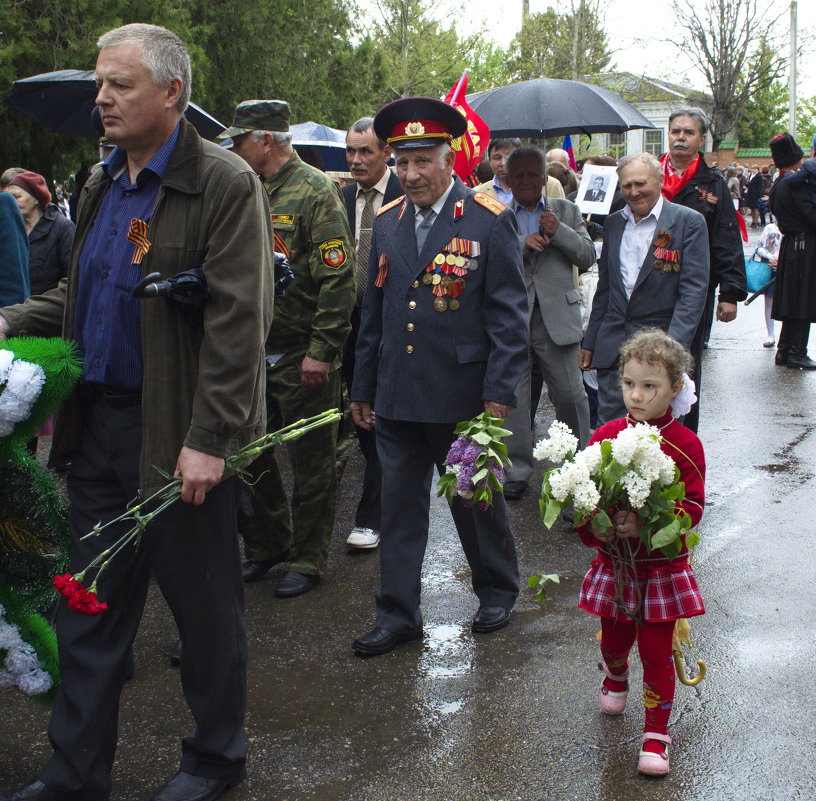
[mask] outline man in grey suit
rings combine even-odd
[[[485,411],[502,419],[516,403],[515,389],[527,363],[527,305],[515,216],[503,204],[482,193],[475,193],[451,175],[454,158],[449,142],[465,132],[465,120],[456,110],[437,100],[410,97],[387,105],[375,116],[374,131],[395,149],[397,173],[406,195],[381,208],[375,223],[351,397],[353,418],[360,427],[377,430],[377,448],[382,466],[381,575],[376,597],[375,629],[354,641],[353,648],[361,657],[385,653],[401,642],[421,638],[420,577],[428,535],[430,490],[434,465],[441,470],[458,424]],[[470,569],[479,608],[471,624],[474,632],[491,632],[506,625],[518,593],[519,575],[514,542],[503,494],[495,493],[493,506],[484,512],[455,499],[450,507]]]
[[[507,179],[513,195],[528,296],[531,355],[541,369],[557,419],[568,425],[583,448],[589,436],[589,406],[577,361],[582,333],[579,290],[575,286],[573,264],[583,273],[595,262],[595,250],[578,207],[565,199],[543,199],[541,194],[545,176],[545,156],[537,147],[521,147],[511,153],[507,161]],[[533,467],[532,451],[533,439],[530,410],[530,371],[528,367],[518,386],[519,404],[505,419],[505,426],[514,434],[506,440],[511,465],[506,474],[505,494],[508,499],[520,498],[526,490],[528,479]]]
[[[668,202],[661,195],[662,173],[659,162],[650,154],[643,153],[623,158],[618,167],[619,185],[627,207],[607,217],[604,226],[604,243],[599,265],[599,281],[579,358],[581,369],[598,368],[599,425],[626,415],[617,372],[619,346],[637,329],[654,326],[664,330],[687,347],[691,344],[705,305],[709,278],[709,252],[707,228],[703,216],[694,210]]]

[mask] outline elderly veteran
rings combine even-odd
[[[617,365],[620,345],[638,328],[659,327],[688,347],[694,337],[705,305],[709,278],[709,248],[705,219],[697,212],[667,201],[661,195],[662,173],[659,162],[650,154],[642,153],[622,158],[617,170],[620,188],[627,207],[606,217],[597,289],[579,357],[579,366],[583,369],[598,368],[599,425],[627,415],[619,382]]]
[[[513,209],[519,224],[519,245],[522,252],[529,304],[528,324],[530,331],[531,357],[540,367],[557,419],[568,425],[583,448],[589,437],[589,406],[577,360],[582,333],[580,293],[574,282],[573,264],[583,273],[596,262],[595,250],[577,205],[565,199],[544,199],[541,194],[545,171],[544,153],[536,147],[521,147],[511,153],[507,162],[507,177],[514,199]],[[506,473],[505,495],[510,499],[520,498],[526,490],[533,463],[532,457],[533,439],[530,409],[530,369],[523,374],[517,389],[519,404],[508,416],[504,426],[514,433],[506,441],[511,464]]]
[[[291,145],[289,104],[280,100],[248,100],[237,106],[232,126],[220,136],[233,138],[233,148],[261,177],[269,200],[276,250],[287,255],[295,277],[276,304],[275,315],[267,340],[267,426],[270,431],[337,406],[340,396],[340,368],[343,343],[350,328],[350,316],[355,298],[354,251],[345,206],[337,184],[316,168],[303,163]],[[315,588],[326,564],[334,521],[337,483],[335,463],[337,424],[320,427],[286,445],[294,475],[291,512],[275,454],[269,450],[253,464],[255,518],[243,526],[246,560],[243,567],[245,581],[261,579],[277,562],[286,562],[286,571],[274,591],[278,597],[292,598]]]
[[[515,388],[527,364],[527,304],[515,218],[510,210],[486,194],[473,192],[452,176],[454,157],[449,142],[464,133],[465,119],[447,104],[427,98],[408,98],[385,105],[374,118],[374,132],[394,148],[397,173],[406,195],[382,207],[375,222],[351,398],[356,425],[375,431],[382,470],[380,584],[376,594],[375,628],[354,641],[353,650],[362,657],[385,653],[401,642],[421,638],[420,578],[428,534],[430,488],[434,467],[440,471],[453,441],[455,425],[485,411],[502,419],[517,402]],[[506,625],[518,593],[519,580],[515,546],[503,495],[495,493],[493,506],[484,512],[455,498],[450,508],[470,569],[479,607],[472,621],[473,632],[487,633]]]

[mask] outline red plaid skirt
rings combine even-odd
[[[641,615],[643,622],[659,622],[676,620],[705,613],[703,602],[695,577],[686,556],[671,560],[657,560],[654,564],[638,562],[638,578],[642,599]],[[619,608],[615,600],[615,588],[611,564],[608,557],[600,554],[593,561],[583,581],[579,598],[579,608],[596,615],[618,621],[631,622],[632,618]],[[623,589],[624,601],[627,609],[634,612],[637,602],[635,579],[629,571],[626,576]]]

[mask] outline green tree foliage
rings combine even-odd
[[[780,81],[776,81],[763,89],[759,89],[753,93],[740,110],[736,126],[737,137],[740,147],[767,147],[769,140],[787,127],[788,101],[788,87]]]
[[[247,0],[213,3],[209,0],[20,0],[0,4],[0,94],[5,97],[16,79],[59,69],[94,69],[97,37],[104,31],[128,22],[145,21],[165,26],[179,34],[190,51],[193,68],[192,100],[227,124],[239,101],[257,97],[281,98],[291,102],[294,122],[311,119],[341,128],[377,108],[376,99],[382,92],[385,79],[382,57],[370,39],[359,37],[351,21],[349,5],[339,0],[271,0],[267,3]],[[14,109],[0,103],[0,139],[3,143],[0,169],[17,164],[40,173],[61,182],[81,166],[98,160],[94,142],[52,133]]]
[[[580,0],[569,12],[559,13],[550,7],[543,13],[531,14],[525,18],[521,30],[512,41],[509,50],[509,68],[514,80],[527,80],[540,77],[581,80],[586,76],[604,71],[609,65],[611,57],[606,34],[597,4]]]
[[[417,96],[439,97],[445,95],[467,66],[471,66],[478,53],[486,54],[487,59],[492,53],[480,48],[481,33],[460,39],[452,24],[446,28],[436,19],[443,14],[446,18],[457,17],[457,11],[439,0],[376,0],[377,18],[372,27],[372,34],[383,54],[387,78],[385,91],[379,99],[383,103],[402,97]]]

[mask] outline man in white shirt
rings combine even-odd
[[[598,368],[599,424],[624,416],[626,411],[618,381],[618,351],[624,340],[638,329],[654,326],[663,329],[686,346],[690,345],[705,305],[709,276],[709,253],[707,228],[703,216],[696,211],[665,201],[661,195],[662,173],[659,163],[652,155],[641,153],[622,159],[618,167],[619,185],[627,207],[607,217],[604,226],[604,244],[599,265],[599,282],[579,357],[579,366],[583,369]]]
[[[498,138],[491,140],[488,146],[488,156],[494,175],[493,179],[475,187],[475,191],[485,193],[512,208],[513,204],[513,194],[507,182],[507,174],[506,163],[507,159],[512,152],[521,146],[521,140],[517,138]],[[564,198],[565,196],[562,185],[554,178],[548,176],[546,186],[548,198]]]

